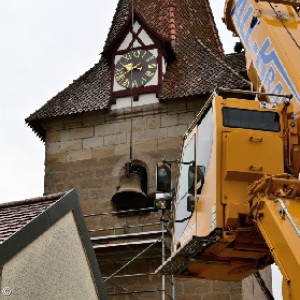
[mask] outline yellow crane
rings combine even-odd
[[[283,277],[283,299],[300,299],[299,275],[300,271],[300,65],[300,20],[298,14],[299,0],[275,0],[271,1],[259,0],[227,0],[225,7],[225,21],[229,29],[239,36],[245,50],[248,74],[254,89],[249,91],[219,89],[210,98],[184,136],[182,153],[176,187],[172,203],[173,223],[172,256],[158,269],[158,273],[218,280],[236,281],[247,277],[275,261],[281,270]],[[163,162],[158,168],[158,202],[168,201],[169,185],[168,179],[169,165]]]

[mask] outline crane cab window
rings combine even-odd
[[[264,111],[244,110],[240,109],[224,107],[222,110],[223,118],[223,126],[233,128],[241,128],[259,130],[276,132],[280,132],[280,122],[278,112]]]
[[[197,194],[200,195],[206,174],[206,170],[207,170],[209,166],[212,149],[213,141],[213,130],[214,126],[213,117],[213,110],[214,109],[210,108],[205,115],[201,120],[198,125],[197,136],[197,141],[198,145],[197,149]]]
[[[175,224],[173,237],[176,243],[183,233],[186,226],[191,216],[191,212],[187,210],[187,199],[189,195],[193,194],[194,185],[192,179],[194,175],[193,169],[191,167],[195,162],[195,147],[196,141],[195,134],[183,148],[183,155],[182,160],[180,166],[180,175],[177,184],[177,190],[176,213],[175,218],[177,221]]]

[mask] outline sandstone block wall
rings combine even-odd
[[[45,125],[47,129],[45,172],[45,194],[60,190],[65,190],[75,187],[79,193],[85,213],[92,213],[111,209],[110,200],[117,186],[122,167],[129,161],[129,155],[131,116],[128,108],[108,113],[102,112],[47,122]],[[178,158],[180,154],[181,138],[203,103],[202,101],[186,101],[166,105],[162,104],[149,105],[141,108],[135,108],[132,125],[133,159],[145,163],[148,175],[148,193],[155,192],[155,171],[156,163],[163,158],[173,159]]]

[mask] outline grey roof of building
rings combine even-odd
[[[59,193],[57,194],[24,200],[4,203],[0,203],[0,245],[2,243],[24,227],[35,218],[41,214],[53,204],[61,198],[65,193]]]

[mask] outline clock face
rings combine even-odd
[[[152,79],[156,72],[157,68],[157,61],[154,55],[150,51],[144,50],[134,50],[124,55],[120,58],[116,64],[115,69],[115,79],[120,85],[129,89],[133,88],[137,88],[143,86]]]

